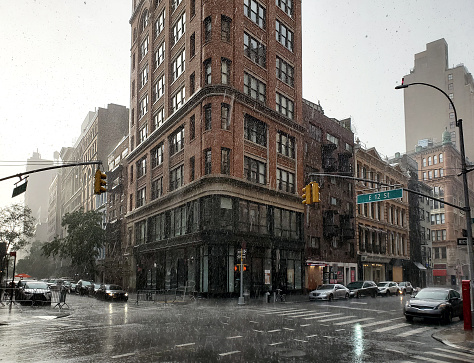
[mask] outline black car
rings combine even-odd
[[[49,287],[46,282],[42,281],[35,281],[22,281],[19,285],[15,295],[15,299],[22,305],[51,305],[51,292]]]
[[[355,281],[350,283],[346,286],[350,291],[350,297],[354,297],[358,298],[362,296],[368,296],[377,297],[378,292],[378,288],[374,281]]]
[[[100,288],[97,290],[95,296],[100,299],[109,300],[115,300],[128,301],[128,293],[122,289],[122,287],[118,285],[112,284],[101,284]]]
[[[76,285],[75,289],[77,294],[82,295],[88,295],[93,293],[93,284],[91,281],[83,280],[79,280]]]
[[[448,288],[424,288],[419,291],[416,296],[407,301],[403,309],[405,317],[407,321],[413,321],[413,318],[419,318],[436,319],[445,323],[450,323],[453,317],[458,316],[460,320],[463,320],[463,303],[462,296],[455,290]]]

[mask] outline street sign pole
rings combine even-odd
[[[238,300],[238,305],[244,305],[245,303],[244,297],[243,294],[243,257],[244,249],[246,246],[245,247],[245,242],[243,242],[240,251],[240,296]]]

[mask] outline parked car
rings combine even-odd
[[[382,281],[384,282],[380,282],[377,284],[378,290],[378,294],[381,295],[387,296],[394,295],[398,295],[399,291],[399,288],[397,283],[392,281]]]
[[[16,300],[20,302],[21,305],[51,305],[51,291],[47,283],[42,281],[29,280],[27,281],[21,281],[16,292]]]
[[[334,299],[345,299],[349,298],[349,290],[344,286],[340,284],[324,284],[320,286],[315,290],[310,292],[309,295],[309,300],[326,300],[331,301]]]
[[[92,286],[93,290],[93,294],[96,294],[101,285],[102,284],[96,283],[92,283],[93,287]]]
[[[127,301],[128,299],[128,293],[122,289],[122,287],[118,285],[112,284],[101,284],[99,289],[97,291],[95,296],[100,299],[109,300],[118,300]]]
[[[71,282],[69,290],[69,294],[70,293],[76,292],[76,285],[78,285],[74,282]]]
[[[374,281],[366,280],[368,281],[358,281],[352,282],[347,285],[347,287],[350,291],[349,293],[350,297],[354,297],[358,298],[362,296],[371,296],[375,298],[378,294],[378,290],[377,286]]]
[[[415,290],[413,286],[412,286],[410,282],[401,282],[398,284],[400,289],[400,294],[406,295],[404,294],[410,294],[411,296]]]
[[[83,280],[79,280],[76,285],[75,290],[77,294],[82,295],[89,295],[93,289],[92,283],[91,281]]]
[[[436,319],[445,323],[450,323],[453,317],[458,316],[460,320],[463,320],[463,304],[462,297],[459,292],[449,288],[424,288],[419,291],[416,296],[407,301],[403,310],[406,320],[411,322],[415,317],[419,318]]]

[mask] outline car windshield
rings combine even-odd
[[[447,300],[448,292],[447,290],[438,290],[424,289],[419,292],[416,296],[417,299],[440,300]]]
[[[407,284],[405,282],[401,282],[400,281],[399,286],[404,286]]]
[[[388,282],[381,282],[376,285],[379,287],[384,287],[388,285]]]
[[[122,290],[121,286],[117,285],[105,285],[106,290]]]
[[[27,282],[25,286],[26,289],[48,289],[47,283],[39,281],[35,281],[33,282]]]
[[[322,285],[317,288],[317,290],[329,290],[334,289],[334,285],[332,284],[324,284],[326,285]]]
[[[91,285],[91,282],[87,281],[82,281],[82,285],[85,286]]]
[[[363,282],[361,281],[355,281],[357,282],[352,282],[347,285],[347,288],[352,289],[361,288],[363,284]]]

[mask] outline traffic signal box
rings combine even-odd
[[[319,193],[319,184],[315,182],[311,182],[311,183],[305,186],[302,190],[303,194],[302,196],[303,200],[302,203],[304,204],[311,205],[309,204],[320,202]]]
[[[241,271],[241,264],[238,264],[234,266],[234,271]],[[247,271],[247,265],[245,264],[243,264],[243,271]]]
[[[100,194],[106,192],[106,185],[107,183],[105,179],[106,179],[106,174],[100,171],[100,169],[97,169],[94,179],[94,194]]]

